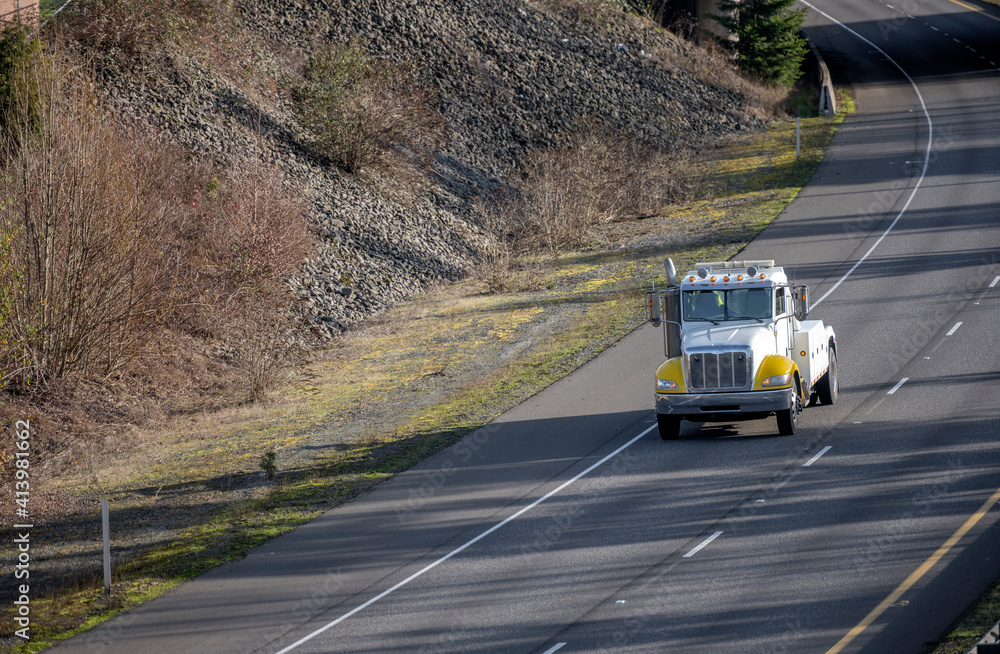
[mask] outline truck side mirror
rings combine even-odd
[[[805,320],[809,311],[808,295],[809,289],[807,285],[793,287],[793,296],[795,303],[794,313],[796,318],[800,320]]]

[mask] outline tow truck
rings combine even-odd
[[[775,416],[780,435],[795,434],[800,412],[807,403],[835,404],[839,391],[836,338],[833,328],[818,320],[808,320],[808,286],[790,284],[783,269],[772,260],[702,262],[678,279],[672,259],[665,260],[668,286],[646,292],[647,320],[655,326],[663,326],[665,360],[655,372],[655,402],[659,434],[664,441],[678,439],[682,420],[700,423],[760,419]]]

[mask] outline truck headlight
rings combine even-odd
[[[675,391],[679,389],[678,385],[675,381],[656,379],[656,391]]]
[[[765,388],[774,387],[781,387],[790,385],[792,378],[792,372],[786,374],[773,376],[766,378],[761,382],[761,386]]]

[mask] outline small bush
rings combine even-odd
[[[92,0],[70,4],[60,16],[60,24],[65,26],[74,39],[90,51],[96,53],[105,67],[126,68],[146,61],[158,43],[183,36],[213,18],[221,10],[221,3],[216,0]]]
[[[427,167],[448,138],[445,121],[436,109],[437,93],[414,82],[411,66],[369,57],[357,43],[323,45],[307,65],[303,81],[294,90],[293,95],[300,118],[315,137],[314,145],[317,151],[347,171],[356,174],[386,172],[393,173]]]
[[[508,289],[516,271],[516,250],[524,223],[524,201],[514,189],[501,188],[491,194],[487,199],[477,198],[474,205],[480,225],[489,238],[480,254],[480,259],[476,269],[476,277],[486,284],[487,290],[492,293],[498,293]]]
[[[276,462],[276,453],[272,450],[264,453],[258,465],[261,469],[265,471],[267,481],[274,478],[277,467]]]
[[[256,165],[249,165],[233,173],[217,202],[222,220],[215,238],[219,257],[230,273],[232,282],[239,288],[249,291],[260,291],[260,284],[280,280],[292,273],[302,261],[310,237],[302,217],[306,209],[298,195],[285,185],[284,177],[277,169],[266,169]]]

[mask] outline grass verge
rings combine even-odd
[[[736,254],[790,202],[809,178],[842,117],[804,119],[802,158],[795,159],[794,123],[777,123],[766,131],[741,137],[704,153],[696,165],[713,181],[711,197],[641,220],[602,225],[592,230],[585,246],[576,251],[521,259],[518,279],[502,294],[487,294],[484,283],[473,279],[446,287],[397,308],[355,332],[310,365],[291,388],[272,404],[177,421],[168,432],[140,434],[134,451],[91,463],[75,477],[62,480],[59,491],[89,501],[110,496],[118,518],[140,531],[158,528],[159,538],[119,553],[111,596],[104,596],[98,574],[80,575],[72,587],[32,601],[32,641],[14,645],[12,652],[32,652],[93,626],[223,562],[242,557],[255,546],[306,521],[438,451],[554,382],[621,338],[642,322],[641,292],[662,269],[663,256],[673,256],[680,269],[698,259],[726,259]],[[256,464],[267,451],[277,452],[278,475],[274,483],[266,483]],[[170,529],[162,525],[165,512],[174,517],[187,514],[183,527]]]
[[[1000,617],[1000,579],[998,579],[944,632],[937,642],[929,643],[922,654],[967,654],[978,641],[995,625]]]

